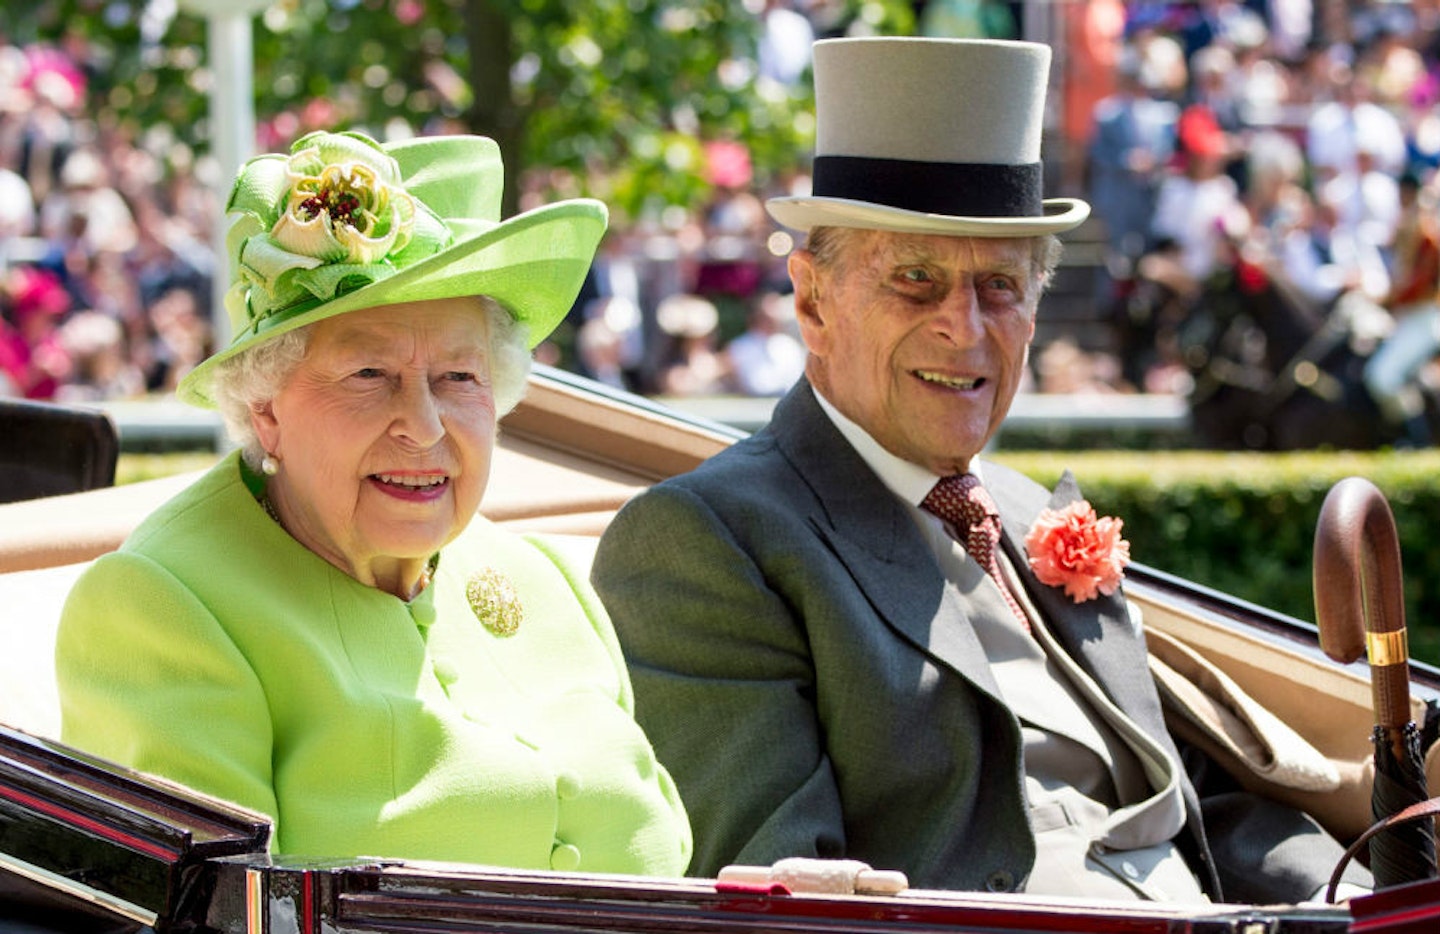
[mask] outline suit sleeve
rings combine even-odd
[[[662,484],[625,506],[602,538],[591,576],[619,634],[634,684],[637,717],[677,783],[695,834],[695,853],[690,873],[708,878],[730,863],[765,865],[786,856],[843,857],[844,837],[838,792],[816,715],[814,674],[805,631],[784,598],[771,587],[746,549],[707,502],[684,488]]]
[[[56,659],[64,741],[104,758],[173,781],[278,819],[271,769],[271,720],[263,690],[246,660],[210,611],[163,568],[144,558],[121,552],[100,557],[76,584],[63,609],[57,638]]]

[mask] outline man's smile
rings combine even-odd
[[[951,389],[964,390],[969,390],[977,388],[986,382],[985,378],[962,378],[950,376],[941,373],[925,370],[913,370],[913,374],[925,382],[941,385]]]

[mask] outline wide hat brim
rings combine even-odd
[[[766,209],[777,222],[789,228],[802,231],[821,226],[850,227],[909,233],[998,238],[1027,237],[1061,233],[1076,228],[1088,219],[1091,209],[1085,201],[1068,198],[1047,199],[1043,202],[1044,214],[1040,216],[1002,217],[958,216],[907,210],[861,200],[827,197],[788,196],[768,199]]]
[[[526,326],[529,347],[533,349],[567,316],[577,298],[608,224],[608,210],[602,202],[587,198],[558,201],[499,222],[500,155],[493,141],[478,137],[439,137],[409,141],[383,148],[400,159],[409,186],[442,220],[451,240],[445,247],[386,276],[322,301],[318,298],[237,324],[229,345],[210,356],[182,379],[176,394],[183,401],[203,407],[215,407],[210,387],[217,365],[281,334],[349,312],[420,301],[487,296],[499,303],[516,321]]]

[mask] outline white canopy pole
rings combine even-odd
[[[204,17],[207,22],[207,48],[212,74],[210,93],[210,123],[213,157],[217,165],[221,188],[216,194],[221,200],[228,196],[227,186],[243,162],[255,153],[254,73],[252,19],[255,14],[270,5],[273,0],[180,0],[181,8]],[[227,221],[217,206],[213,239],[217,260],[212,287],[212,328],[216,347],[224,347],[230,340],[230,325],[224,309],[223,297],[228,286],[228,271],[225,267],[224,245]]]

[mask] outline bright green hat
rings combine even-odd
[[[226,242],[233,282],[224,300],[233,335],[231,343],[192,370],[176,389],[180,399],[204,407],[214,407],[209,388],[216,364],[281,333],[343,313],[411,301],[490,295],[527,327],[532,349],[554,329],[572,307],[607,225],[604,204],[587,198],[562,201],[499,220],[504,168],[495,141],[477,136],[426,137],[381,144],[362,134],[314,132],[295,142],[289,155],[269,154],[250,159],[239,171],[226,210],[234,218]]]

